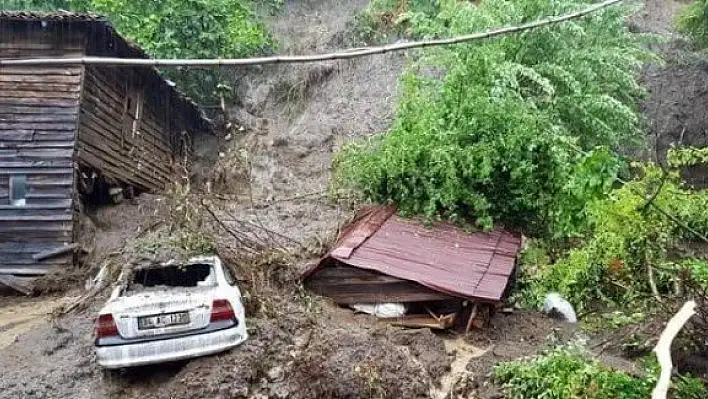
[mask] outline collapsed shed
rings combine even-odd
[[[396,215],[393,207],[374,206],[363,210],[341,233],[334,248],[315,265],[304,272],[302,278],[307,288],[321,295],[329,297],[339,304],[351,306],[361,304],[404,303],[409,310],[408,315],[396,318],[397,324],[449,327],[465,303],[472,305],[467,325],[469,329],[480,305],[494,306],[502,302],[508,294],[516,273],[516,259],[521,246],[521,235],[499,227],[487,232],[481,231],[469,233],[451,224],[441,223],[428,227],[417,221],[404,219]]]

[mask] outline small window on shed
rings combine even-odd
[[[11,175],[9,181],[9,194],[10,204],[14,206],[26,206],[26,194],[27,188],[26,179],[26,175]]]
[[[125,146],[126,137],[135,137],[137,131],[142,117],[143,102],[142,99],[142,92],[137,89],[129,87],[126,91],[126,96],[124,100],[124,105],[122,127],[121,148]]]

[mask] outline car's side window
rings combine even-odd
[[[236,283],[236,281],[229,267],[225,265],[224,264],[223,269],[225,278],[228,284],[232,286]]]

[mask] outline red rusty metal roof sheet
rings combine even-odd
[[[398,278],[413,281],[430,288],[453,296],[488,301],[500,301],[515,267],[516,256],[521,246],[521,236],[498,227],[489,232],[478,232],[468,233],[458,227],[441,223],[429,228],[419,222],[401,218],[395,215],[395,209],[391,207],[372,207],[363,211],[342,233],[335,247],[319,264],[305,272],[305,277],[311,274],[331,257],[345,264],[364,269],[372,270]]]

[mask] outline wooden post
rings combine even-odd
[[[469,317],[467,325],[465,331],[465,333],[469,333],[472,327],[474,318],[476,317],[478,310],[478,303],[474,302],[471,313]]]

